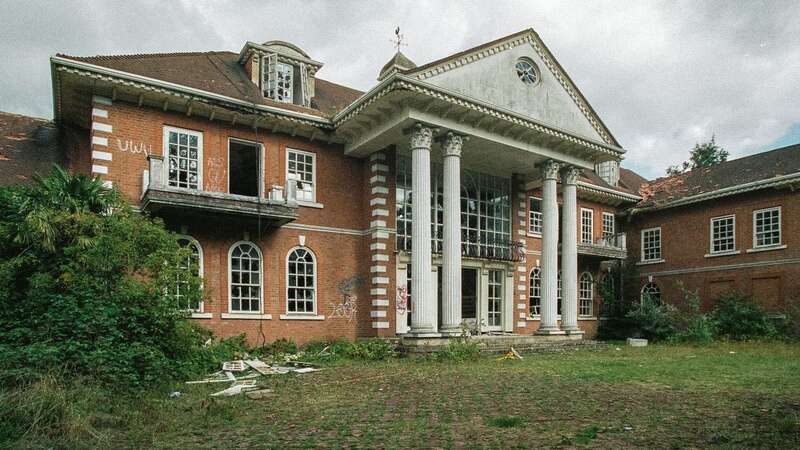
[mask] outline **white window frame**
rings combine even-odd
[[[752,249],[765,249],[778,248],[782,246],[782,240],[783,236],[782,231],[782,215],[781,206],[776,206],[774,207],[764,208],[752,211]],[[777,221],[778,241],[779,242],[775,243],[758,245],[757,238],[757,227],[756,229],[757,215],[760,213],[772,212],[770,211],[778,211]]]
[[[736,244],[736,218],[735,214],[721,216],[710,218],[709,238],[710,240],[709,254],[712,255],[728,254],[735,253],[737,249]],[[720,221],[732,219],[732,228],[733,248],[724,250],[715,250],[715,232],[714,234],[715,223]]]
[[[594,222],[593,220],[594,214],[594,209],[585,208],[581,207],[580,210],[580,218],[581,228],[580,226],[581,233],[580,238],[580,242],[584,244],[594,244],[593,227]],[[584,213],[588,213],[588,231],[587,229],[587,225],[584,221]]]
[[[646,289],[649,294],[653,289],[648,287],[652,286],[658,293],[658,304],[662,303],[662,299],[661,297],[662,293],[659,285],[654,281],[650,281],[645,283],[640,290],[640,303],[642,302]]]
[[[543,217],[541,209],[542,199],[538,197],[534,196],[529,196],[528,203],[528,233],[533,236],[541,237],[543,228]],[[531,207],[531,202],[534,200],[538,201],[540,205],[540,211],[534,211]],[[538,220],[539,228],[538,226],[539,231],[536,231],[534,225],[537,221]]]
[[[316,192],[317,182],[316,153],[301,150],[287,147],[286,152],[285,176],[287,181],[295,180],[294,178],[290,178],[289,163],[289,155],[293,153],[311,157],[312,159],[311,163],[312,169],[312,200],[297,199],[298,203],[302,205],[313,206],[318,206]]]
[[[615,214],[608,212],[602,212],[602,236],[607,237],[614,236],[616,232]],[[610,223],[610,232],[608,231],[606,225]],[[610,221],[606,219],[610,217]]]
[[[168,187],[172,189],[196,190],[203,191],[203,165],[204,167],[203,149],[204,145],[203,140],[203,132],[181,128],[170,126],[164,126],[162,133],[162,157],[164,160],[164,179]],[[198,139],[198,156],[197,154],[198,169],[197,176],[198,174],[197,188],[171,186],[169,178],[169,135],[171,132],[196,136]],[[150,176],[157,176],[155,174]]]
[[[541,317],[541,290],[542,286],[541,281],[541,267],[534,267],[529,274],[529,290],[528,294],[529,298],[529,316],[537,318]],[[537,308],[539,312],[538,314],[533,313],[534,303],[534,299],[538,299],[538,304]],[[538,293],[538,295],[534,295],[534,293]],[[538,286],[536,285],[538,280]]]
[[[228,311],[229,315],[262,315],[264,308],[264,289],[265,285],[264,278],[264,259],[260,247],[253,242],[248,240],[242,240],[236,242],[230,246],[228,253],[228,258],[227,262],[228,266],[228,286],[227,290],[228,304]],[[259,257],[259,272],[258,276],[259,282],[259,307],[257,311],[232,310],[232,297],[231,292],[232,284],[232,254],[235,248],[242,244],[248,244],[254,247]]]
[[[640,262],[646,263],[649,262],[659,262],[663,261],[663,238],[662,229],[660,226],[658,227],[649,228],[641,230],[640,239]],[[654,232],[658,231],[659,242],[658,249],[658,258],[653,258],[645,259],[645,234],[649,232]]]
[[[594,312],[594,279],[590,272],[585,271],[579,276],[578,305],[579,316],[586,317],[592,317]],[[585,292],[584,287],[585,277],[588,276],[588,281],[589,285],[588,292],[588,297],[583,297]],[[584,306],[583,303],[588,300],[588,314],[582,312]]]
[[[303,246],[295,246],[287,252],[285,260],[285,300],[286,298],[285,305],[286,316],[317,316],[318,306],[318,280],[319,276],[317,258],[315,254],[310,248]],[[290,276],[289,271],[289,258],[296,250],[304,250],[311,256],[313,267],[313,281],[312,292],[313,300],[312,302],[313,310],[300,312],[294,311],[289,311],[289,304],[290,300],[289,295],[289,291],[292,287],[289,283]]]
[[[202,246],[197,239],[191,236],[182,234],[177,236],[177,241],[179,242],[183,240],[196,247],[198,251],[198,276],[202,282],[204,275],[204,263],[203,250]],[[198,304],[198,309],[185,309],[193,314],[202,314],[204,311],[204,302],[202,297]],[[202,290],[202,283],[201,288]]]

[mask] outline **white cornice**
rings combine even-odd
[[[643,199],[639,196],[608,188],[581,181],[577,181],[576,184],[579,190],[581,190],[598,194],[615,199],[625,201],[637,202]]]
[[[785,186],[800,182],[800,171],[795,173],[778,176],[771,178],[742,184],[712,191],[682,198],[665,204],[631,209],[629,214],[633,215],[645,212],[653,211],[671,208],[724,197],[740,194],[757,190],[769,188],[776,188]]]
[[[255,109],[260,112],[282,117],[288,119],[326,128],[333,128],[330,120],[325,118],[303,113],[245,101],[207,91],[126,72],[57,56],[52,56],[51,61],[51,67],[56,71],[65,71],[97,78],[103,78],[109,81],[118,81],[128,85],[152,91],[156,90],[166,94],[178,94],[187,98],[196,97],[223,102],[235,106]]]

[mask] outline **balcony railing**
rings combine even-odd
[[[617,233],[612,235],[604,235],[598,238],[592,243],[578,242],[578,252],[582,254],[604,257],[624,259],[627,255],[626,242],[626,237],[625,233]]]
[[[259,220],[267,224],[280,225],[295,220],[297,215],[296,185],[290,182],[285,188],[281,186],[273,186],[266,197],[254,197],[170,186],[168,179],[167,167],[161,156],[149,155],[149,169],[142,172],[142,187],[141,206],[143,210],[165,213],[176,212],[184,214],[201,213],[205,218],[207,215]]]
[[[524,255],[524,247],[522,243],[515,241],[500,239],[479,239],[473,235],[467,238],[462,237],[461,250],[462,257],[500,261],[515,262],[521,261]],[[412,252],[412,241],[411,237],[400,237],[398,240],[398,250]],[[442,241],[435,239],[431,241],[431,249],[433,254],[442,254]]]

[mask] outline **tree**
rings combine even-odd
[[[689,161],[685,161],[680,165],[676,165],[668,167],[666,173],[670,176],[679,174],[702,167],[709,167],[727,161],[729,153],[721,147],[715,143],[715,136],[712,135],[711,141],[701,144],[697,142],[690,153],[690,157]]]
[[[185,320],[187,314],[178,307],[173,294],[177,279],[182,280],[181,294],[192,300],[202,295],[197,272],[184,268],[189,252],[178,245],[174,234],[166,230],[161,222],[134,211],[122,201],[116,191],[103,188],[100,181],[80,175],[75,176],[55,167],[47,177],[37,178],[34,185],[0,188],[0,366],[1,384],[9,378],[24,379],[56,369],[72,374],[90,375],[101,381],[131,385],[156,382],[177,375],[200,358],[193,351],[201,346],[197,330]]]

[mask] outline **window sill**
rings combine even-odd
[[[640,261],[636,262],[636,265],[647,265],[663,263],[666,261],[663,259],[657,259],[659,260],[654,260]]]
[[[541,316],[540,315],[537,315],[533,316],[529,316],[525,319],[528,321],[539,321],[541,320]]]
[[[715,253],[711,253],[704,255],[705,258],[709,258],[727,256],[742,254],[740,250],[735,250],[733,251],[719,252]]]
[[[324,205],[320,203],[307,201],[297,200],[297,204],[300,206],[320,209],[324,208]]]
[[[272,320],[272,314],[245,313],[223,313],[219,316],[223,319],[228,319],[251,320]]]
[[[528,232],[526,235],[530,238],[534,238],[541,239],[542,237],[542,235],[541,234],[533,233]]]
[[[190,318],[195,319],[210,319],[214,316],[213,315],[212,313],[192,312]]]
[[[577,321],[597,321],[598,319],[597,317],[593,316],[581,316],[579,315],[577,319],[579,320]]]
[[[326,316],[322,315],[315,315],[293,314],[285,314],[278,317],[282,320],[324,320]]]
[[[778,250],[786,249],[788,245],[770,245],[772,246],[767,246],[748,249],[745,251],[748,253],[754,253],[767,251]]]

